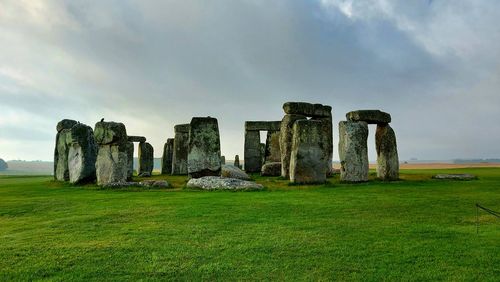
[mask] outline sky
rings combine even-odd
[[[79,1],[0,0],[0,159],[52,160],[57,122],[65,118],[74,119],[93,127],[101,118],[125,123],[129,135],[144,135],[154,147],[156,158],[162,155],[163,143],[174,135],[173,125],[189,122],[194,115],[218,117],[222,154],[231,159],[237,154],[243,156],[244,122],[248,120],[280,120],[283,116],[282,104],[288,100],[327,104],[333,107],[335,149],[338,142],[338,122],[345,119],[345,113],[359,109],[379,109],[391,113],[401,161],[413,158],[439,160],[458,158],[500,158],[500,1],[482,0],[275,0],[223,0],[141,1],[123,0]],[[369,159],[375,161],[374,138],[375,126],[370,126]],[[338,151],[334,149],[334,159],[338,161]]]

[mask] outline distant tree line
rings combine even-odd
[[[0,171],[4,171],[8,169],[8,165],[4,160],[0,158]]]

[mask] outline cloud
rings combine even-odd
[[[51,159],[55,124],[62,118],[72,118],[91,125],[102,118],[125,122],[130,134],[146,136],[156,149],[155,156],[161,156],[163,144],[173,133],[173,125],[188,122],[192,116],[213,116],[219,119],[223,154],[230,160],[235,154],[243,155],[243,126],[245,120],[279,120],[283,115],[281,103],[294,100],[325,103],[333,106],[335,123],[344,118],[347,111],[364,108],[379,108],[392,113],[402,158],[498,157],[500,133],[498,121],[500,53],[499,4],[484,0],[454,1],[323,0],[319,1],[188,1],[1,1],[0,6],[0,94],[2,115],[0,119],[0,154],[2,158]],[[39,150],[22,150],[27,142],[40,144]],[[373,145],[369,156],[374,160]],[[37,131],[29,131],[36,123]]]

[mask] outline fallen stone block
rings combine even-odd
[[[265,188],[263,186],[254,182],[239,179],[231,178],[224,178],[217,176],[207,176],[199,178],[193,178],[188,181],[186,187],[207,190],[218,190],[241,191],[246,191],[261,190]]]

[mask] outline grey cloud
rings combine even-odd
[[[244,120],[276,120],[282,117],[281,103],[290,100],[318,102],[333,105],[335,122],[344,119],[344,112],[360,108],[380,108],[392,113],[402,158],[499,157],[500,128],[492,121],[500,119],[500,113],[494,110],[500,103],[497,93],[500,61],[498,44],[498,12],[485,1],[459,3],[435,0],[431,3],[388,1],[389,8],[380,5],[381,1],[354,1],[351,17],[341,10],[339,4],[351,1],[219,1],[48,1],[44,16],[53,19],[41,21],[27,12],[28,8],[14,1],[2,4],[9,15],[0,21],[0,39],[8,42],[6,50],[0,56],[0,69],[14,69],[29,79],[29,84],[0,72],[0,95],[3,107],[15,112],[17,108],[32,113],[52,126],[61,118],[74,118],[91,125],[102,117],[126,122],[129,132],[148,136],[157,150],[155,155],[160,156],[163,142],[173,135],[173,125],[188,122],[192,116],[214,116],[219,118],[222,138],[223,153],[227,155],[242,154]],[[463,39],[450,22],[456,12],[459,18],[469,17]],[[27,158],[49,159],[53,148],[47,148],[46,152]],[[13,129],[6,127],[0,117],[0,131],[9,132]],[[477,11],[490,11],[484,17]],[[15,154],[11,152],[0,152],[4,155]],[[27,138],[19,136],[20,143]],[[476,27],[482,30],[472,33]]]

